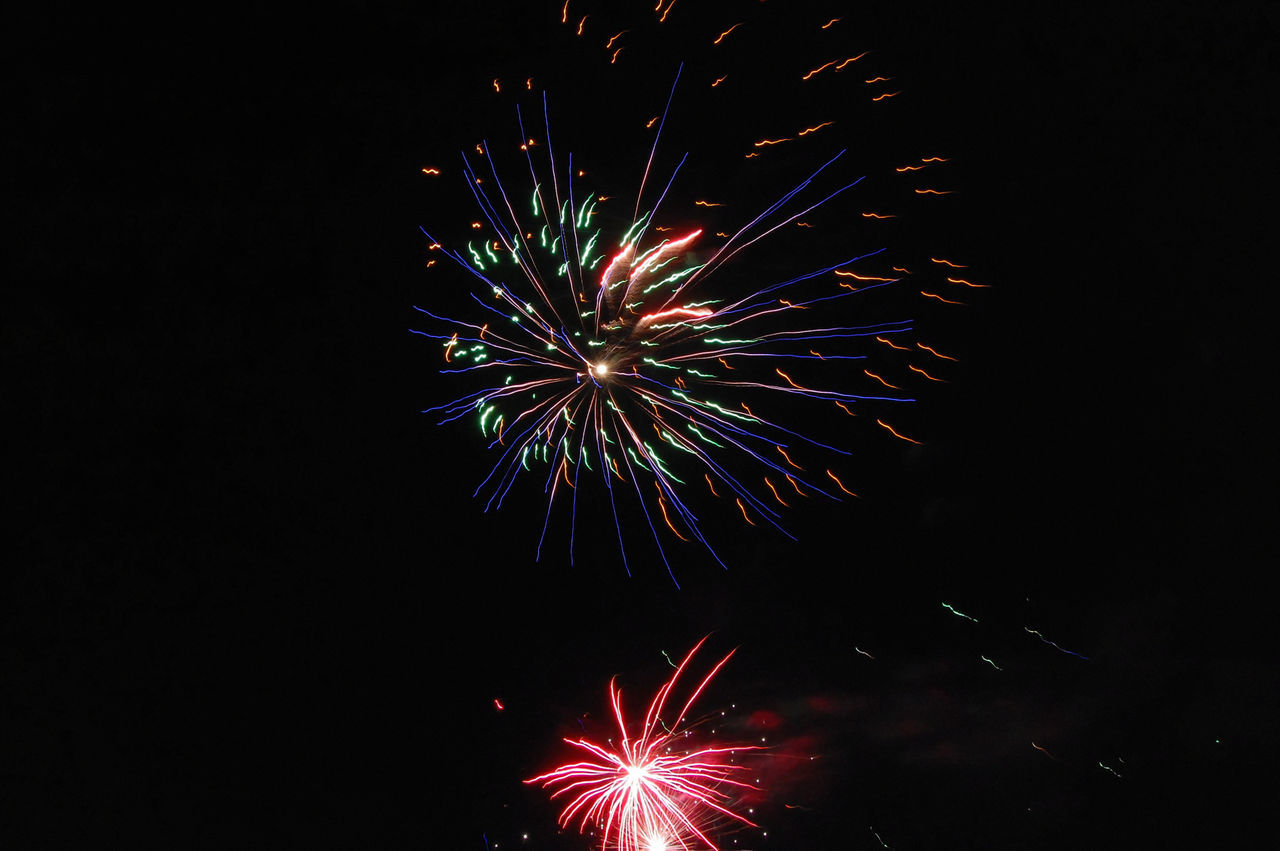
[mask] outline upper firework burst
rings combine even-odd
[[[865,228],[890,214],[852,212],[848,201],[864,191],[863,177],[845,172],[850,156],[830,142],[814,145],[815,136],[836,140],[827,121],[815,120],[792,138],[765,138],[738,147],[733,169],[705,158],[671,157],[669,167],[656,165],[670,108],[687,84],[677,70],[670,92],[643,126],[647,150],[638,156],[617,144],[638,177],[628,184],[585,171],[553,147],[547,95],[543,94],[533,121],[517,107],[513,141],[492,147],[485,141],[463,152],[463,177],[481,214],[466,235],[444,242],[425,229],[433,257],[445,256],[473,276],[472,318],[445,317],[430,305],[416,308],[437,323],[416,332],[439,342],[446,372],[482,378],[479,387],[448,404],[428,409],[447,422],[472,415],[498,459],[477,489],[489,508],[500,507],[519,478],[534,478],[547,496],[538,551],[540,556],[555,505],[569,508],[569,553],[582,511],[610,516],[625,565],[632,524],[646,530],[669,569],[667,550],[673,542],[697,542],[720,561],[717,546],[726,539],[700,518],[711,505],[729,522],[783,528],[782,511],[797,499],[816,496],[839,500],[855,495],[847,472],[831,462],[848,454],[850,420],[907,441],[888,411],[914,399],[913,385],[938,379],[899,353],[937,352],[915,341],[909,306],[894,314],[865,312],[869,291],[895,289],[908,271],[887,261],[881,236]],[[737,202],[699,198],[684,187],[736,173],[787,143],[806,156],[776,157],[747,182],[724,188],[724,199],[739,190]],[[518,157],[521,189],[509,178]],[[856,58],[825,70],[833,76]]]

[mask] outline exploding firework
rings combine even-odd
[[[745,180],[757,207],[696,199],[680,188],[689,154],[657,167],[668,116],[682,84],[677,80],[644,127],[647,153],[634,162],[639,185],[629,190],[604,185],[553,147],[548,96],[544,92],[533,120],[517,106],[518,143],[464,149],[461,173],[482,216],[471,224],[471,239],[438,240],[424,227],[433,257],[445,257],[471,274],[473,319],[448,318],[431,306],[415,308],[439,325],[415,332],[440,343],[446,373],[482,378],[479,388],[429,411],[444,423],[472,416],[498,460],[476,490],[488,510],[501,507],[519,479],[535,479],[547,497],[537,553],[540,559],[555,505],[569,504],[571,560],[581,507],[609,513],[625,568],[631,522],[646,526],[665,564],[672,540],[698,543],[723,564],[701,518],[705,502],[733,522],[784,529],[781,513],[797,499],[814,495],[838,501],[858,494],[834,458],[847,457],[851,416],[898,439],[916,442],[893,427],[891,409],[914,400],[913,383],[940,380],[919,366],[889,374],[877,363],[887,354],[938,352],[914,341],[912,318],[856,311],[873,290],[893,289],[908,270],[888,263],[874,235],[847,232],[815,241],[807,232],[814,220],[847,224],[860,218],[849,210],[829,211],[861,190],[862,176],[846,175],[847,151],[811,145],[833,122],[816,121],[793,138],[766,138],[744,145],[748,164],[785,142],[819,156],[800,166],[792,156]],[[505,182],[497,160],[515,155],[529,183],[524,189]],[[835,75],[859,56],[800,76]],[[761,256],[761,241],[784,245]],[[894,216],[862,212],[861,222]]]
[[[731,808],[737,793],[758,788],[739,778],[746,767],[734,760],[759,747],[747,745],[726,745],[699,748],[688,745],[691,729],[685,718],[695,701],[733,654],[728,654],[698,683],[675,715],[665,715],[668,703],[682,673],[706,639],[693,648],[653,698],[639,727],[629,726],[624,717],[620,691],[612,680],[609,687],[611,708],[618,727],[618,741],[601,744],[581,738],[563,740],[587,755],[582,761],[567,764],[524,782],[556,788],[551,797],[572,796],[559,817],[562,827],[577,823],[582,832],[593,826],[601,831],[601,848],[634,851],[718,849],[709,836],[710,825],[726,820],[753,827],[754,823]]]

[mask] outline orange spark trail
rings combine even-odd
[[[890,340],[877,336],[875,339],[880,342],[885,344],[896,350],[909,351],[909,347],[899,346],[894,343]]]
[[[927,351],[939,358],[951,361],[958,361],[957,358],[940,353],[931,347],[918,342],[916,344],[919,348]]]
[[[795,463],[781,446],[776,446],[775,448],[790,465],[798,470],[803,471],[804,468]]]
[[[891,389],[902,389],[894,385],[893,385],[880,376],[867,369],[863,369],[865,374],[881,382],[882,384]]]
[[[775,372],[785,379],[791,386],[795,388],[800,390],[804,390],[804,388],[794,382],[789,376],[782,372],[779,368],[775,368]]]
[[[861,275],[855,273],[838,270],[834,270],[835,275],[843,277],[851,277],[860,281],[885,282],[892,281],[896,279]]]
[[[825,472],[832,480],[836,482],[840,489],[851,496],[858,497],[858,494],[847,489],[839,479],[829,469]]]
[[[835,64],[835,61],[833,60],[811,71],[802,77],[802,80],[807,80],[809,79],[826,68]]]
[[[939,295],[921,290],[921,295],[928,297],[933,298],[948,304],[963,305],[964,303],[959,301],[947,299]]]
[[[918,445],[924,445],[921,441],[914,440],[899,433],[890,426],[878,418],[876,422],[896,437],[907,442]]]
[[[908,368],[923,375],[928,379],[937,382],[948,383],[943,379],[937,378],[929,374],[924,370],[908,363]]]
[[[717,45],[721,43],[721,41],[735,29],[742,24],[740,23],[742,22],[736,23],[727,30],[722,33],[714,40],[713,44]]]
[[[659,491],[658,502],[665,522],[674,534],[683,541],[688,541],[673,525],[668,515],[666,508],[665,500]]]
[[[829,126],[834,123],[831,121],[827,121],[820,124],[801,131],[796,135],[803,136],[816,131],[824,127]]]

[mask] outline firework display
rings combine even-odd
[[[859,129],[898,107],[903,89],[838,18],[750,3],[684,10],[661,2],[643,22],[618,18],[612,8],[566,3],[560,11],[560,34],[587,53],[597,76],[543,86],[536,73],[493,77],[486,87],[509,115],[493,136],[465,139],[457,167],[435,162],[421,170],[439,192],[450,177],[457,194],[439,209],[474,211],[466,223],[430,220],[423,226],[434,299],[419,302],[416,334],[430,341],[458,397],[425,410],[441,424],[473,422],[492,459],[474,492],[485,508],[537,512],[539,559],[566,526],[570,562],[579,538],[614,549],[624,570],[660,559],[678,590],[673,551],[687,546],[728,567],[724,546],[738,530],[759,527],[791,537],[785,513],[806,498],[838,502],[858,498],[867,453],[889,454],[922,443],[908,412],[921,394],[937,387],[957,359],[931,336],[921,339],[922,318],[962,303],[955,293],[976,286],[949,251],[920,255],[919,234],[901,235],[926,206],[947,204],[946,155],[916,146],[906,155]],[[626,716],[617,682],[608,685],[614,736],[563,739],[581,757],[530,779],[564,804],[558,822],[606,851],[716,851],[728,830],[758,827],[744,801],[763,792],[743,764],[760,745],[708,743],[686,716],[729,653],[678,703],[673,694],[703,641],[679,662],[637,723]],[[800,64],[758,62],[780,37],[815,45]],[[802,744],[767,767],[812,760]]]

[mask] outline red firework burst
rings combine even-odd
[[[722,658],[691,692],[672,724],[663,723],[662,714],[679,678],[706,638],[687,654],[668,681],[657,691],[636,734],[632,735],[623,716],[620,690],[610,681],[610,701],[620,736],[619,745],[601,745],[581,738],[563,740],[590,755],[586,760],[564,765],[524,782],[557,788],[552,797],[574,795],[559,816],[562,827],[578,819],[581,833],[591,824],[602,831],[602,848],[623,851],[688,851],[695,849],[719,850],[707,834],[711,824],[724,819],[755,827],[751,820],[729,808],[737,790],[757,790],[753,784],[735,779],[746,767],[733,761],[735,755],[761,748],[748,745],[725,745],[692,749],[686,742],[690,730],[685,717],[691,706],[733,653]]]

